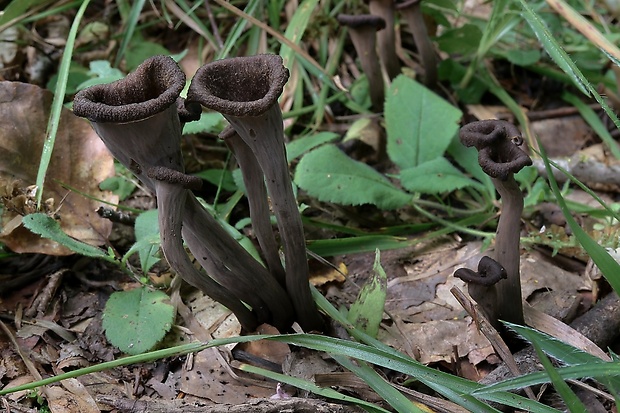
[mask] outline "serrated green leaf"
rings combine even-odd
[[[154,209],[141,213],[136,219],[134,229],[135,233],[137,252],[138,252],[141,265],[142,273],[146,274],[154,264],[160,261],[159,252],[160,244],[158,241],[159,235],[158,210]],[[135,252],[131,248],[130,252]]]
[[[449,54],[457,53],[460,55],[467,55],[476,52],[479,45],[482,39],[483,35],[479,27],[473,24],[465,24],[460,27],[445,30],[437,40],[437,44],[441,50]]]
[[[351,305],[347,317],[350,322],[370,336],[376,338],[382,318],[386,298],[387,288],[387,277],[385,272],[380,263],[380,252],[377,248],[375,252],[375,259],[371,275],[360,291],[356,299]]]
[[[183,134],[196,134],[200,133],[209,132],[215,133],[222,130],[225,124],[225,120],[223,116],[218,112],[209,112],[207,113],[202,113],[200,118],[198,121],[190,122],[186,123],[183,128]]]
[[[402,185],[409,191],[422,193],[433,194],[449,192],[468,186],[472,186],[481,185],[467,177],[444,157],[441,157],[425,162],[415,167],[402,170],[400,176]]]
[[[318,148],[307,154],[300,160],[295,173],[295,183],[311,195],[322,201],[332,202],[347,205],[373,204],[382,209],[395,209],[405,205],[410,201],[411,196],[392,185],[388,179],[366,164],[354,160],[348,157],[334,145],[327,144]]]
[[[295,139],[286,145],[287,159],[290,162],[303,154],[325,143],[331,142],[339,138],[339,135],[333,132],[321,132],[316,134]]]
[[[218,169],[209,169],[193,174],[207,181],[216,186],[220,186],[220,183],[223,190],[233,192],[238,189],[233,176],[232,172],[228,170]]]
[[[385,116],[387,136],[387,151],[391,160],[402,169],[414,167],[443,155],[458,130],[458,122],[462,115],[461,111],[433,92],[419,83],[401,74],[393,82],[388,92],[385,107]]]
[[[171,328],[174,318],[174,307],[170,304],[168,296],[163,292],[143,287],[127,291],[114,292],[107,301],[104,311],[102,324],[107,339],[122,351],[131,355],[141,354],[151,349],[160,341]]]
[[[108,259],[107,253],[101,249],[72,238],[63,231],[57,221],[43,213],[28,214],[22,218],[22,222],[25,227],[34,233],[40,235],[45,238],[50,239],[62,245],[79,254],[90,257],[97,258]]]

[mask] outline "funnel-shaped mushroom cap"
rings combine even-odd
[[[213,62],[198,69],[193,79],[188,92],[187,102],[197,102],[210,109],[215,110],[225,115],[240,116],[259,116],[276,103],[289,77],[289,72],[283,65],[282,58],[277,55],[265,55],[225,59]]]
[[[463,144],[468,147],[473,146],[477,148],[479,152],[479,163],[485,173],[494,178],[502,180],[506,180],[509,175],[519,172],[523,167],[532,165],[532,159],[523,151],[518,147],[524,142],[518,129],[513,125],[506,121],[494,120],[485,120],[470,123],[462,127],[459,134],[460,139]]]
[[[174,60],[166,56],[156,56],[146,60],[134,72],[127,75],[124,79],[108,84],[94,86],[79,92],[74,99],[74,114],[90,119],[94,128],[115,158],[131,170],[153,191],[154,186],[151,178],[145,173],[152,167],[163,167],[184,172],[180,148],[181,126],[177,109],[179,95],[185,84],[185,75]]]
[[[152,57],[146,60],[132,73],[128,74],[125,78],[109,84],[95,85],[77,93],[74,100],[74,112],[77,116],[84,117],[93,122],[100,123],[104,122],[123,123],[138,121],[162,112],[176,101],[185,84],[186,77],[175,61],[171,57],[161,55]]]

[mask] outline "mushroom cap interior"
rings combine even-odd
[[[175,103],[181,91],[185,85],[185,75],[174,60],[168,56],[161,55],[152,57],[143,62],[134,72],[128,74],[125,78],[112,83],[92,86],[77,93],[74,100],[74,113],[78,116],[85,117],[94,122],[103,122],[126,123],[144,119],[161,112],[171,105]]]
[[[288,70],[284,67],[280,56],[266,54],[247,57],[239,57],[220,60],[204,65],[196,72],[189,89],[187,99],[190,103],[197,102],[210,109],[218,111],[225,115],[240,116],[257,116],[263,113],[273,105],[281,94],[289,76]]]

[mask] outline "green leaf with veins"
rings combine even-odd
[[[433,194],[449,192],[469,186],[481,186],[480,184],[467,177],[444,157],[441,157],[425,162],[417,166],[402,170],[400,176],[403,187],[412,192]]]
[[[393,82],[388,92],[385,107],[385,117],[387,136],[387,151],[391,160],[402,169],[414,167],[443,155],[459,128],[458,122],[462,115],[461,111],[426,87],[403,75],[399,75]]]
[[[347,205],[373,204],[382,209],[395,209],[406,205],[411,199],[410,195],[397,188],[384,176],[366,164],[351,159],[334,145],[326,144],[308,153],[300,161],[295,172],[295,183],[311,195],[322,201],[332,202]]]
[[[175,311],[168,297],[164,292],[151,289],[147,287],[141,287],[132,290],[115,292],[111,295],[106,304],[104,311],[102,325],[107,339],[122,351],[131,355],[141,354],[151,349],[160,341],[170,329],[174,320]]]

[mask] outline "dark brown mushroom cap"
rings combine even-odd
[[[133,72],[128,74],[125,78],[109,84],[97,85],[88,88],[77,93],[74,100],[74,113],[78,116],[84,117],[93,122],[103,122],[126,123],[144,119],[163,111],[171,105],[175,103],[185,84],[186,77],[175,61],[168,56],[161,55],[152,57],[146,60]]]
[[[386,26],[385,20],[378,16],[367,14],[359,15],[355,15],[339,14],[336,19],[342,24],[353,29],[366,28],[373,28],[378,31],[384,29]]]
[[[455,271],[454,276],[461,279],[466,282],[478,285],[491,286],[503,279],[507,279],[507,273],[503,266],[493,259],[487,256],[483,256],[479,262],[477,272],[467,268],[460,268]]]
[[[190,107],[196,103],[226,115],[239,116],[259,116],[268,110],[272,105],[276,104],[289,77],[289,72],[283,65],[282,59],[279,55],[265,54],[256,56],[229,58],[207,64],[199,68],[191,82],[186,101],[186,106]]]
[[[472,146],[477,148],[479,152],[478,158],[480,165],[485,173],[493,178],[505,180],[512,174],[516,173],[526,166],[532,165],[532,161],[530,157],[518,147],[524,142],[519,131],[515,126],[508,122],[499,120],[484,120],[467,124],[460,129],[459,136],[462,143],[468,147]]]
[[[177,111],[179,118],[181,122],[190,122],[199,120],[201,116],[202,110],[201,106],[198,104],[192,104],[186,103],[184,99],[179,97],[176,101]]]

